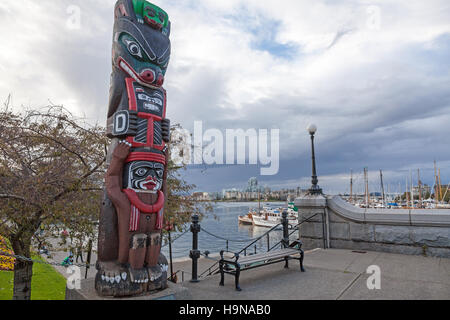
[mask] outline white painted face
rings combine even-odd
[[[125,171],[127,176],[128,176],[126,180],[123,181],[128,181],[126,188],[134,190],[138,192],[146,192],[155,193],[161,189],[163,180],[164,167],[161,163],[146,161],[138,161],[127,164]]]

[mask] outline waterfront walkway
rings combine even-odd
[[[305,273],[300,273],[298,261],[290,261],[290,269],[283,269],[284,263],[275,264],[247,271],[241,273],[240,283],[243,291],[237,292],[234,288],[234,277],[225,274],[225,287],[219,287],[220,275],[215,275],[204,278],[198,283],[190,283],[191,260],[180,261],[174,264],[174,270],[185,270],[185,281],[180,285],[187,288],[193,300],[228,300],[232,299],[243,300],[294,300],[317,299],[340,300],[355,299],[359,300],[372,299],[445,299],[450,300],[450,259],[375,252],[355,252],[351,250],[331,249],[316,249],[305,253]],[[372,275],[365,272],[370,265],[379,265],[381,272],[381,289],[369,290],[367,286],[367,279]],[[215,262],[202,257],[199,261],[199,275]]]
[[[304,263],[306,272],[300,272],[298,261],[292,260],[289,269],[284,269],[284,263],[280,263],[249,270],[241,273],[240,283],[243,290],[239,293],[235,289],[233,276],[225,274],[225,287],[219,287],[220,274],[204,277],[197,283],[190,283],[192,263],[190,259],[182,259],[174,262],[174,271],[184,270],[184,282],[181,282],[181,271],[178,274],[179,283],[170,287],[185,287],[186,297],[193,300],[307,300],[311,299],[344,300],[368,300],[377,299],[416,300],[439,299],[450,300],[450,259],[366,251],[368,252],[337,249],[317,249],[306,252]],[[381,276],[381,290],[368,290],[367,285],[367,280],[371,275],[366,273],[367,268],[372,265],[380,266]],[[208,269],[215,262],[202,257],[199,261],[199,274]],[[88,273],[89,281],[93,281],[96,272],[95,268],[91,268]],[[63,267],[56,267],[64,276],[68,276]],[[90,298],[95,298],[94,293],[90,292]],[[65,255],[59,254],[58,261]],[[81,273],[84,277],[84,267]],[[218,259],[217,255],[213,258]]]

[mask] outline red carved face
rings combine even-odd
[[[159,183],[156,178],[155,178],[152,176],[148,176],[145,180],[145,182],[141,185],[148,190],[152,191],[156,191],[157,186],[158,188]]]

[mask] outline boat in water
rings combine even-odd
[[[254,224],[253,223],[253,214],[255,213],[250,212],[246,215],[238,216],[238,219],[239,223],[250,225]]]
[[[273,209],[267,204],[261,208],[260,204],[259,202],[258,209],[252,209],[245,215],[238,216],[238,221],[240,224],[251,225],[259,227],[264,227],[271,228],[281,223],[282,221],[282,212],[287,210],[288,216],[289,226],[294,227],[298,225],[298,210],[293,203],[288,203],[288,208],[281,208]]]
[[[272,228],[278,224],[282,223],[282,210],[278,209],[274,209],[272,210],[265,210],[259,215],[253,215],[252,220],[254,226]],[[289,226],[292,227],[296,226],[298,224],[298,220],[297,215],[291,212],[288,212],[288,218]]]

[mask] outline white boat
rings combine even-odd
[[[280,210],[276,209],[274,210],[264,210],[261,215],[253,215],[253,220],[252,218],[253,224],[254,226],[271,228],[282,222],[282,215]],[[298,224],[298,220],[296,216],[293,214],[288,214],[288,218],[289,226],[292,227],[296,226]]]
[[[247,215],[239,216],[238,215],[238,219],[239,223],[252,225],[253,223],[253,216],[254,214],[250,212]]]

